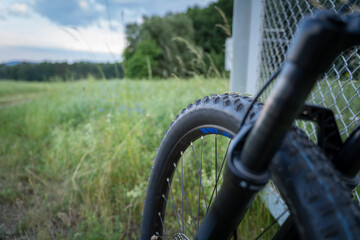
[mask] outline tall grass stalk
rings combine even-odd
[[[227,37],[231,38],[232,37],[231,28],[228,22],[227,18],[225,14],[219,7],[215,6],[215,8],[221,16],[224,22],[224,24],[216,24],[215,26],[220,28],[223,29],[223,30],[227,36]]]
[[[205,53],[205,54],[209,60],[210,64],[209,68],[205,61],[204,57],[204,53],[202,49],[189,41],[181,37],[174,37],[173,40],[174,41],[182,42],[194,56],[195,57],[191,60],[192,66],[192,71],[187,71],[183,66],[182,62],[183,63],[182,59],[178,57],[178,60],[182,69],[186,70],[184,73],[189,74],[187,73],[192,73],[194,76],[202,74],[206,77],[210,77],[212,76],[212,72],[214,72],[216,77],[221,78],[221,75],[214,63],[211,57],[208,53]]]

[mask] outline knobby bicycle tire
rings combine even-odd
[[[351,192],[346,184],[340,180],[331,163],[322,150],[309,139],[300,129],[295,128],[288,133],[280,149],[274,157],[270,168],[273,180],[291,210],[297,229],[302,239],[359,239],[360,235],[360,217],[359,208],[352,199]]]
[[[196,101],[181,111],[166,133],[159,149],[152,169],[146,196],[143,217],[141,239],[190,239],[194,237],[202,216],[206,214],[206,210],[221,184],[215,180],[220,176],[223,164],[226,160],[228,145],[223,151],[224,158],[218,159],[217,146],[213,147],[215,151],[215,161],[220,161],[214,165],[216,169],[207,167],[205,159],[210,158],[202,150],[205,144],[203,138],[214,134],[214,141],[216,146],[220,138],[231,139],[238,131],[239,125],[247,107],[251,101],[249,97],[232,94],[224,94],[222,95],[213,95]],[[262,107],[262,103],[258,102],[254,107],[248,118],[247,122],[255,121]],[[300,214],[302,205],[297,201],[288,201],[291,209],[296,218]],[[277,155],[277,160],[272,166],[274,174],[278,174],[275,169],[286,154],[282,152]],[[284,194],[290,186],[285,186],[279,176],[278,183],[283,187],[280,192],[288,198],[292,198],[293,194],[288,195]],[[188,181],[197,183],[196,187],[186,186]],[[300,232],[305,237],[303,229],[308,227],[299,225]],[[186,152],[193,160],[187,163]],[[194,150],[195,143],[201,147],[199,151]],[[298,189],[300,185],[293,184],[293,188]],[[214,183],[208,183],[211,177]],[[297,131],[291,135],[298,135]],[[191,205],[194,200],[196,205]],[[300,221],[296,221],[297,226]],[[191,164],[190,168],[187,164]]]

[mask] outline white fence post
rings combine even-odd
[[[230,91],[245,92],[255,95],[257,88],[259,58],[261,42],[261,33],[263,18],[262,16],[263,0],[234,0],[233,23],[233,63],[232,70],[230,74]]]

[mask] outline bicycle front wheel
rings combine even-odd
[[[143,215],[142,232],[141,239],[193,239],[204,215],[205,215],[217,193],[221,184],[222,172],[227,156],[229,144],[239,129],[240,122],[251,101],[250,97],[233,94],[225,94],[202,98],[184,109],[171,125],[162,142],[155,160],[148,186]],[[248,118],[248,122],[254,121],[263,104],[258,102],[254,107]]]

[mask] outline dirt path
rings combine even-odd
[[[21,203],[17,203],[12,205],[6,204],[0,204],[0,239],[4,240],[15,239],[30,239],[24,236],[20,236],[19,231],[19,225],[24,221],[25,217],[25,216],[22,210]]]
[[[40,92],[38,93],[32,93],[17,95],[4,96],[0,97],[0,109],[14,106],[22,104],[27,103],[45,94],[44,92]]]
[[[11,107],[14,106],[26,103],[31,101],[34,99],[26,99],[28,100],[23,100],[8,102],[0,103],[0,109],[3,108]]]

